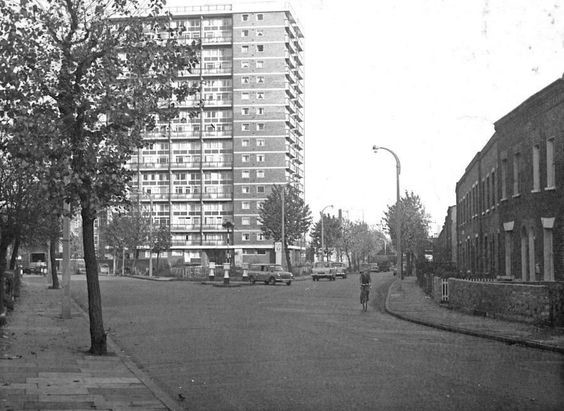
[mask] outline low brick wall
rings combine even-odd
[[[448,280],[449,286],[449,305],[454,308],[465,312],[513,321],[517,321],[547,326],[564,326],[564,283],[514,283],[492,282],[477,282],[451,278]]]

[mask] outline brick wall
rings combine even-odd
[[[449,305],[453,308],[472,314],[476,314],[513,321],[518,321],[540,325],[555,326],[564,326],[564,283],[537,283],[533,284],[517,283],[483,282],[477,282],[450,278],[449,283]]]

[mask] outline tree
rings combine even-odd
[[[310,234],[311,241],[311,245],[317,253],[317,250],[324,254],[325,258],[329,259],[333,252],[341,247],[342,239],[342,227],[340,219],[338,217],[327,215],[323,215],[323,236],[324,250],[321,249],[322,244],[321,237],[321,219],[316,222]]]
[[[152,252],[157,253],[157,274],[159,269],[159,263],[160,253],[169,250],[172,245],[172,236],[170,231],[170,227],[166,224],[161,224],[152,241]]]
[[[400,232],[402,253],[406,253],[408,274],[411,274],[412,267],[415,263],[418,256],[422,255],[429,235],[430,216],[426,213],[419,196],[412,192],[406,192],[404,196],[400,199],[399,216],[396,204],[390,205],[385,213],[383,220],[387,227],[388,232],[392,240],[393,246],[397,248],[396,223],[398,218],[400,218],[401,224],[401,230]]]
[[[299,190],[289,184],[287,185],[274,185],[271,192],[261,206],[259,210],[259,222],[262,224],[261,229],[267,238],[271,238],[276,242],[283,241],[287,266],[290,271],[292,269],[288,246],[293,245],[300,241],[306,232],[308,231],[312,221],[311,212],[308,206],[303,199]],[[282,215],[284,215],[284,238],[282,241]],[[282,213],[282,197],[284,197],[284,213]]]
[[[107,352],[106,336],[103,325],[101,299],[94,243],[94,223],[98,210],[124,200],[131,172],[125,165],[135,150],[143,145],[143,131],[154,127],[156,121],[167,121],[177,114],[176,103],[197,92],[198,85],[175,81],[179,70],[191,71],[198,62],[195,42],[190,46],[183,38],[184,27],[170,25],[168,16],[161,13],[165,0],[151,0],[148,12],[143,9],[144,5],[134,0],[109,0],[103,3],[80,0],[48,0],[41,2],[21,1],[0,1],[0,59],[5,63],[0,66],[0,102],[3,106],[3,124],[11,144],[21,159],[48,167],[58,164],[55,180],[68,203],[79,206],[82,221],[84,256],[86,267],[90,326],[91,354],[103,355]]]

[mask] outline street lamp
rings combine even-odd
[[[334,207],[332,206],[334,205],[327,205],[322,209],[320,213],[321,221],[321,243],[322,257],[322,261],[324,261],[324,251],[325,247],[324,240],[324,213],[325,209]]]
[[[228,249],[228,256],[230,264],[233,265],[234,263],[234,256],[232,255],[234,251],[234,224],[230,221],[225,221],[221,226],[227,230],[227,245],[232,247],[231,252]],[[230,238],[231,234],[232,236],[231,240]]]
[[[374,153],[377,153],[379,149],[387,151],[393,155],[396,161],[396,227],[397,249],[397,265],[399,272],[400,279],[403,279],[402,255],[401,244],[401,233],[400,198],[400,175],[401,167],[399,157],[391,150],[385,147],[381,147],[374,145],[373,148]]]
[[[153,214],[153,202],[152,198],[151,193],[149,193],[144,191],[140,191],[137,193],[147,196],[149,200],[150,204],[150,208],[149,213],[150,211],[149,226],[149,277],[152,277],[153,271],[152,260],[153,238],[152,240],[153,224],[152,216]]]

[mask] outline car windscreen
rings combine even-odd
[[[272,270],[275,271],[284,271],[283,267],[279,266],[273,266]]]

